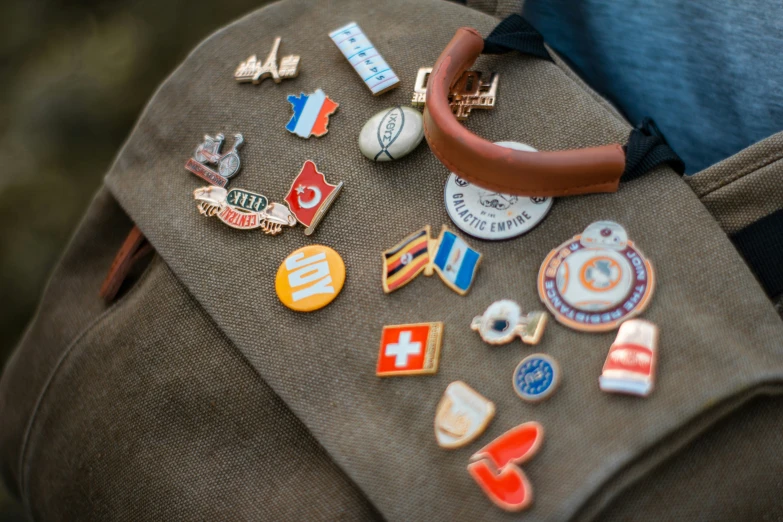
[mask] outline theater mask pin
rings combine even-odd
[[[328,183],[324,174],[318,171],[314,162],[306,160],[300,172],[294,180],[290,189],[285,198],[286,203],[297,220],[306,227],[305,234],[311,235],[341,192],[343,185],[342,181],[335,185]]]
[[[514,512],[523,510],[529,507],[533,500],[533,490],[528,478],[520,466],[534,456],[543,444],[544,428],[538,422],[526,422],[509,430],[495,439],[473,455],[467,469],[469,473],[491,501],[503,510]]]
[[[646,397],[651,393],[654,385],[658,352],[658,328],[653,323],[639,319],[632,319],[624,322],[620,327],[617,336],[608,353],[599,381],[600,389],[606,392],[630,394]]]
[[[380,349],[376,370],[376,376],[381,377],[435,374],[438,368],[443,328],[443,323],[439,322],[395,325],[384,326],[382,331]]]
[[[514,390],[520,398],[528,402],[536,402],[544,400],[553,394],[559,385],[561,370],[555,359],[545,354],[533,354],[523,359],[515,369],[512,382]]]
[[[445,207],[450,218],[459,229],[476,238],[487,240],[504,240],[522,235],[534,228],[548,215],[553,203],[553,198],[518,196],[485,189],[464,180],[452,173],[447,180],[444,189]],[[495,144],[508,148],[535,153],[536,149],[524,144],[513,142],[499,142]]]
[[[644,255],[628,237],[626,230],[620,224],[610,221],[598,221],[587,226],[582,234],[576,236],[552,250],[542,263],[538,277],[538,287],[539,297],[560,323],[576,330],[591,332],[600,332],[615,329],[624,321],[640,314],[650,302],[655,284],[653,268]]]
[[[409,107],[396,106],[382,111],[376,114],[367,121],[360,132],[358,143],[360,150],[364,156],[373,161],[380,162],[390,161],[404,157],[411,152],[422,142],[424,135],[423,118],[419,112]]]
[[[455,381],[448,385],[437,407],[435,422],[435,434],[438,445],[446,449],[452,449],[464,446],[473,441],[482,434],[495,414],[495,405],[462,381]]]
[[[239,151],[244,142],[243,134],[235,134],[232,146],[226,153],[221,152],[225,139],[224,134],[218,134],[214,137],[205,134],[203,143],[197,146],[192,158],[188,159],[185,165],[186,169],[210,184],[220,187],[225,187],[230,179],[237,174],[241,166]],[[216,166],[217,170],[213,170],[210,165]]]
[[[284,226],[296,226],[296,219],[286,206],[279,203],[269,202],[266,196],[241,189],[228,189],[218,186],[209,186],[196,189],[193,193],[200,213],[208,217],[217,216],[223,223],[235,229],[246,230],[261,228],[266,234],[273,235],[279,234]]]
[[[293,108],[293,114],[286,126],[286,130],[298,136],[306,139],[312,136],[321,137],[328,132],[329,117],[338,109],[339,104],[330,99],[320,88],[308,95],[303,92],[298,96],[290,95],[286,98]]]
[[[281,61],[279,68],[277,62],[278,51],[281,41],[281,37],[276,37],[271,50],[264,63],[258,60],[256,55],[252,55],[244,62],[239,65],[234,74],[235,81],[242,83],[251,82],[257,85],[267,78],[272,78],[275,83],[280,83],[282,79],[289,79],[298,76],[300,65],[300,56],[294,55],[285,56]]]
[[[544,312],[531,312],[523,315],[520,307],[516,302],[509,300],[500,300],[491,304],[482,315],[474,318],[471,324],[471,329],[478,332],[482,339],[489,344],[497,345],[506,344],[512,341],[515,337],[519,337],[524,343],[534,345],[539,343],[548,321],[548,314]]]
[[[311,312],[325,307],[335,299],[342,289],[345,281],[346,273],[344,262],[336,251],[324,245],[308,245],[293,252],[281,263],[276,276],[275,285],[277,296],[284,305],[293,310],[301,312]]]

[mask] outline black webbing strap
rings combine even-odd
[[[734,233],[731,237],[735,247],[739,250],[770,298],[774,299],[783,294],[783,208]]]
[[[664,163],[668,163],[678,174],[683,174],[685,169],[683,161],[669,146],[652,119],[646,117],[639,126],[631,131],[628,142],[624,149],[626,153],[626,166],[621,181],[630,181]],[[484,54],[502,54],[515,50],[522,53],[553,61],[544,44],[544,37],[519,14],[512,14],[498,24],[484,41]]]
[[[626,163],[625,170],[621,178],[622,182],[630,181],[637,178],[663,163],[667,163],[681,176],[685,170],[684,162],[670,147],[651,118],[645,118],[639,126],[631,131],[628,142],[624,148],[626,155]]]
[[[498,24],[484,41],[484,54],[502,54],[515,50],[521,53],[539,57],[551,61],[552,59],[545,47],[543,36],[519,14],[512,14]]]

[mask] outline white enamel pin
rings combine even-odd
[[[516,302],[509,300],[500,300],[491,304],[482,315],[474,318],[471,324],[471,329],[478,332],[485,342],[495,345],[507,344],[518,336],[524,343],[534,345],[540,341],[548,321],[548,314],[544,312],[531,312],[523,315],[520,307]]]
[[[361,78],[374,96],[384,93],[398,86],[400,81],[399,79],[355,21],[344,26],[331,32],[329,36]]]
[[[589,225],[583,232],[551,251],[542,264],[538,276],[538,290],[540,298],[560,323],[576,330],[591,332],[600,332],[615,329],[624,321],[641,313],[649,303],[654,289],[654,272],[651,264],[628,237],[627,233],[621,225],[611,221],[598,221]]]
[[[483,433],[493,417],[495,412],[495,405],[462,381],[455,381],[448,385],[437,407],[435,422],[435,435],[439,446],[446,449],[452,449],[464,446],[473,441]]]

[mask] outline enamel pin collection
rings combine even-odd
[[[288,208],[279,203],[270,202],[266,196],[242,189],[227,189],[220,185],[209,186],[196,189],[193,193],[199,212],[208,217],[216,216],[224,223],[233,228],[244,230],[260,228],[268,235],[278,235],[284,226],[294,227],[298,221],[306,226],[305,235],[311,235],[339,194],[343,183],[336,185],[329,184],[313,162],[308,160],[294,181],[285,200]]]
[[[599,387],[603,392],[648,396],[653,390],[658,354],[658,329],[653,323],[635,318],[647,308],[656,285],[652,265],[628,236],[624,227],[612,221],[596,221],[549,253],[541,264],[536,283],[539,298],[549,312],[529,308],[530,301],[498,299],[463,327],[479,334],[461,337],[489,355],[499,350],[480,344],[509,345],[503,352],[541,343],[551,313],[559,324],[583,332],[602,332],[620,328],[599,376]],[[311,160],[305,160],[281,203],[272,202],[265,194],[227,186],[241,168],[239,152],[244,142],[243,134],[235,134],[230,148],[224,152],[225,135],[206,135],[184,167],[209,185],[192,191],[199,213],[239,230],[259,229],[272,237],[299,223],[305,227],[304,236],[312,236],[343,190],[343,180],[333,185]],[[383,252],[381,286],[385,294],[392,294],[423,274],[437,276],[458,295],[467,296],[475,281],[483,255],[445,225],[435,239],[426,224]],[[491,241],[505,240],[524,235],[543,221],[553,206],[553,198],[519,196],[488,190],[472,184],[452,173],[444,185],[444,204],[449,217],[460,230],[477,239]],[[543,441],[544,428],[534,420],[512,427],[473,454],[467,465],[467,472],[495,505],[509,512],[529,508],[533,499],[532,487],[521,465],[537,453]],[[309,244],[295,249],[279,263],[274,284],[281,305],[294,312],[312,313],[334,302],[346,283],[346,265],[337,251],[325,245]],[[379,352],[361,353],[375,363],[375,375],[380,378],[433,375],[438,372],[444,336],[444,322],[435,321],[381,326]],[[435,444],[450,451],[477,442],[495,417],[497,404],[464,382],[458,379],[447,385],[434,412]],[[363,156],[376,163],[396,161],[414,151],[424,139],[424,118],[413,107],[393,106],[371,115],[358,134],[358,146]],[[356,23],[352,22],[328,34],[374,97],[400,85],[398,77]],[[511,387],[520,400],[515,403],[531,412],[556,392],[562,380],[562,368],[551,354],[526,354],[513,370]],[[340,106],[317,87],[312,92],[287,95],[293,114],[285,127],[288,132],[304,139],[327,135],[330,118]],[[450,87],[449,104],[458,121],[467,119],[473,109],[495,108],[499,77],[493,72],[486,81],[479,72],[467,71]],[[236,82],[259,84],[269,77],[276,83],[299,76],[300,56],[290,55],[278,60],[281,37],[276,37],[263,64],[253,54],[234,71]],[[423,109],[431,68],[419,69],[411,106]],[[508,141],[496,145],[534,154],[537,150],[529,145]],[[388,297],[403,302],[416,294],[413,289]],[[406,379],[384,379],[384,387],[401,386]],[[612,396],[596,393],[607,401]]]

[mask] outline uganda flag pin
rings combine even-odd
[[[408,236],[392,248],[383,252],[384,269],[382,285],[385,293],[390,293],[400,288],[415,279],[423,270],[428,277],[434,273],[430,263],[430,250],[434,241],[430,237],[430,225],[426,225],[421,229]]]
[[[409,283],[421,273],[430,276],[436,272],[447,286],[462,296],[467,294],[475,278],[482,255],[453,232],[443,225],[438,239],[430,239],[430,225],[424,227],[403,239],[400,243],[382,253],[384,263],[382,284],[385,293],[390,293]]]

